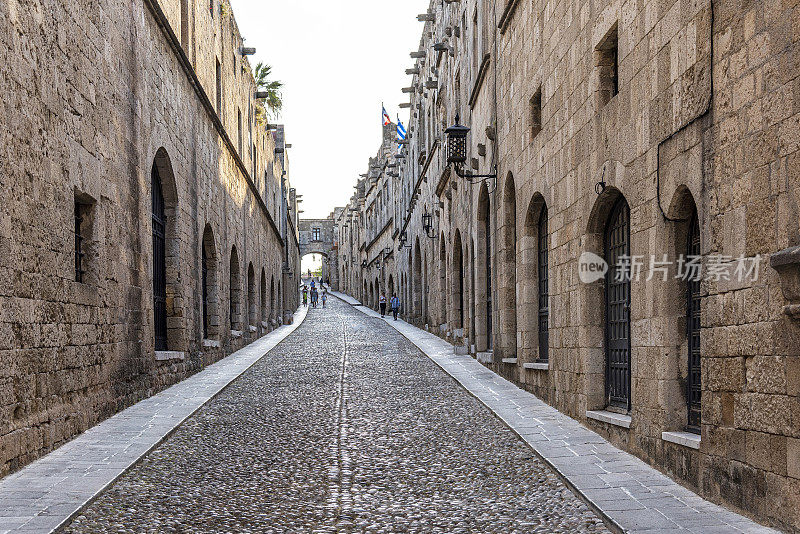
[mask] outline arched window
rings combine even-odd
[[[542,207],[539,218],[537,230],[538,243],[537,244],[538,267],[537,271],[538,277],[538,336],[539,346],[538,359],[542,362],[549,362],[549,277],[548,273],[549,257],[548,214],[546,205]]]
[[[258,320],[258,312],[256,294],[257,288],[253,263],[249,263],[248,268],[248,296],[247,294],[248,302],[248,325],[251,327],[256,327]]]
[[[217,337],[220,324],[218,306],[219,299],[217,291],[217,260],[216,247],[212,230],[210,225],[206,225],[201,246],[202,295],[203,335],[204,339],[212,339]]]
[[[447,295],[446,272],[447,265],[446,246],[444,233],[441,233],[440,240],[439,267],[439,310],[440,322],[442,325],[447,323]]]
[[[165,203],[160,174],[157,166],[154,162],[151,175],[152,225],[153,273],[153,291],[155,351],[164,351],[168,350],[167,335],[166,284],[166,224]]]
[[[631,410],[631,350],[630,327],[630,309],[631,281],[626,261],[630,256],[630,215],[628,205],[624,198],[619,198],[613,208],[607,222],[604,237],[605,260],[610,266],[605,278],[605,316],[606,392],[608,406],[626,410]]]
[[[701,304],[700,281],[699,273],[690,273],[686,280],[687,309],[686,320],[687,328],[688,350],[687,400],[688,406],[688,429],[693,432],[700,433],[701,413],[701,353],[700,346],[701,324]],[[701,252],[700,243],[700,231],[698,217],[695,209],[688,228],[686,260],[700,257]]]
[[[460,231],[456,230],[453,245],[452,288],[453,316],[453,329],[464,329],[464,273],[463,250],[462,241]]]
[[[266,276],[265,270],[266,269],[262,268],[261,276],[260,289],[260,321],[262,324],[258,327],[263,330],[264,326],[262,325],[268,323],[267,293]]]
[[[477,218],[477,248],[476,255],[477,259],[476,272],[476,344],[478,352],[491,351],[493,346],[493,306],[491,257],[492,243],[492,230],[489,193],[486,184],[482,184],[479,195]]]
[[[241,289],[240,268],[237,250],[233,245],[230,260],[230,282],[229,299],[230,327],[232,331],[238,331],[242,330],[241,304]]]

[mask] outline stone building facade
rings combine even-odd
[[[706,497],[785,530],[800,531],[800,356],[798,352],[800,208],[800,5],[796,1],[740,2],[569,2],[464,0],[460,2],[431,2],[411,69],[409,139],[398,160],[399,175],[382,183],[396,207],[395,271],[406,319],[440,334],[491,368]],[[359,181],[358,193],[338,223],[343,243],[340,275],[348,292],[365,299],[373,276],[356,259],[366,260],[366,190]],[[470,128],[467,158],[459,173],[496,174],[496,179],[463,178],[447,160],[445,129],[458,121]]]
[[[399,174],[397,124],[391,123],[383,127],[383,135],[379,150],[374,158],[370,158],[368,170],[357,182],[355,193],[346,207],[337,209],[333,216],[336,228],[339,288],[344,292],[358,296],[368,306],[377,309],[381,293],[388,299],[399,290],[401,282],[397,276],[396,259],[405,252],[404,247],[395,248],[398,232],[394,222],[401,217],[401,207],[396,200],[396,190]]]
[[[0,4],[0,89],[3,95],[0,117],[4,153],[0,161],[0,277],[7,282],[0,286],[0,476],[12,472],[116,412],[175,383],[254,340],[291,317],[298,304],[299,261],[295,206],[289,205],[288,162],[282,128],[268,130],[258,110],[247,54],[228,3],[187,0],[39,4],[13,1]]]

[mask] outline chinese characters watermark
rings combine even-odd
[[[650,281],[655,280],[665,282],[672,278],[689,282],[706,281],[710,282],[733,281],[743,282],[747,281],[756,282],[760,278],[762,256],[747,257],[743,255],[736,257],[716,254],[704,257],[699,255],[681,255],[672,261],[666,254],[660,257],[653,255],[648,256],[642,255],[620,256],[612,272],[615,281]],[[579,259],[579,279],[586,285],[605,278],[610,269],[608,263],[601,257],[591,252],[584,252]]]

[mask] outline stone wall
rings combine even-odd
[[[797,345],[800,292],[797,281],[800,234],[796,180],[800,175],[800,6],[795,2],[582,2],[562,3],[474,0],[448,4],[431,1],[410,83],[410,138],[393,191],[400,215],[395,224],[412,248],[398,255],[396,272],[407,307],[407,318],[442,335],[493,369],[701,494],[778,527],[800,532],[800,387]],[[605,257],[606,232],[614,207],[624,200],[630,211],[630,254],[674,261],[688,250],[692,216],[697,215],[703,268],[724,267],[728,272],[760,260],[760,274],[738,281],[705,277],[699,289],[701,405],[700,424],[689,424],[688,386],[687,284],[673,275],[635,278],[630,285],[630,403],[621,409],[611,404],[608,390],[606,284],[580,282],[579,261],[585,251]],[[498,175],[486,180],[460,178],[446,162],[444,129],[456,121],[471,127],[465,172]],[[548,302],[546,362],[539,339],[539,222],[546,221]],[[435,239],[425,236],[422,214],[432,213]],[[357,267],[346,275],[359,287]]]
[[[0,89],[4,95],[0,123],[4,155],[0,162],[0,277],[7,282],[0,289],[0,476],[12,472],[110,415],[188,376],[262,335],[279,322],[284,303],[269,294],[273,279],[280,286],[285,251],[278,225],[281,164],[275,158],[275,139],[248,112],[254,108],[252,75],[234,45],[242,42],[228,9],[211,16],[207,3],[198,5],[185,56],[180,52],[180,5],[150,5],[148,1],[52,4],[46,7],[14,0],[0,4]],[[154,351],[153,228],[151,182],[157,171],[165,204],[167,351]],[[223,63],[224,110],[216,116],[213,58]],[[207,334],[203,325],[201,250],[206,249],[208,286]],[[76,274],[76,208],[79,212],[83,274]],[[235,247],[239,268],[231,275],[231,258]],[[239,134],[238,110],[246,110]],[[174,24],[163,26],[162,13]]]

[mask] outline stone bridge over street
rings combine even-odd
[[[320,254],[323,259],[323,277],[334,290],[338,290],[338,282],[337,255],[335,251],[337,246],[335,221],[332,213],[327,219],[300,219],[299,226],[300,257],[302,258],[310,254]]]

